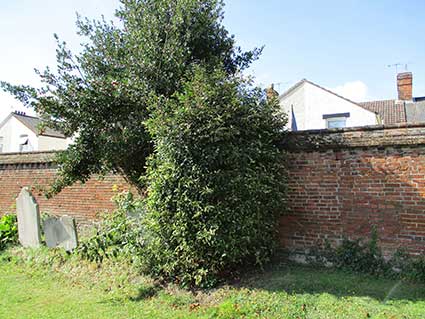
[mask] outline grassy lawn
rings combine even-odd
[[[125,267],[118,265],[109,266],[99,269],[94,265],[71,262],[53,266],[41,265],[34,257],[30,263],[3,256],[0,260],[0,318],[76,318],[80,319],[91,318],[265,318],[425,318],[425,286],[359,275],[348,274],[338,271],[291,265],[282,265],[262,274],[246,276],[237,285],[221,287],[212,291],[190,292],[173,287],[158,287],[149,279],[134,275]]]

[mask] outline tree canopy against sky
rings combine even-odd
[[[118,23],[102,20],[91,20],[79,17],[77,21],[78,33],[84,40],[81,53],[74,55],[57,36],[57,69],[46,68],[43,72],[37,71],[43,84],[41,88],[1,83],[3,89],[11,93],[27,106],[33,107],[46,124],[59,130],[69,137],[73,136],[76,140],[67,150],[59,154],[59,177],[52,190],[53,194],[78,180],[85,182],[92,174],[113,171],[124,174],[131,182],[136,183],[145,170],[146,159],[153,147],[151,138],[143,123],[150,117],[152,108],[161,107],[157,102],[160,98],[169,98],[181,91],[182,85],[194,66],[200,65],[209,71],[221,65],[228,75],[233,75],[245,69],[260,53],[260,49],[244,52],[235,46],[235,40],[222,25],[223,5],[222,0],[121,0],[120,8],[116,12]]]
[[[243,52],[235,46],[235,41],[222,25],[223,3],[219,0],[122,0],[120,9],[115,12],[120,22],[95,21],[79,18],[77,22],[79,33],[86,41],[80,54],[74,56],[58,38],[57,70],[38,72],[45,86],[39,89],[2,83],[3,88],[37,111],[47,124],[75,138],[75,142],[58,156],[59,178],[51,189],[52,194],[79,180],[84,182],[94,173],[119,172],[139,187],[147,190],[146,211],[142,217],[144,246],[143,256],[149,272],[157,277],[178,282],[185,285],[212,286],[223,273],[248,264],[262,265],[269,260],[275,246],[278,217],[283,210],[286,181],[283,153],[278,147],[286,117],[279,112],[279,105],[276,98],[267,99],[264,93],[243,76],[243,72],[260,53],[261,49]]]

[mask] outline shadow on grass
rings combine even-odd
[[[326,293],[341,297],[355,296],[358,297],[369,297],[377,300],[383,302],[390,300],[425,301],[425,284],[415,284],[402,281],[383,278],[378,278],[367,275],[350,273],[339,270],[291,264],[276,266],[262,273],[252,274],[243,276],[240,285],[247,288],[265,290],[271,292],[285,292],[289,294],[321,294]]]
[[[13,258],[12,256],[7,249],[10,247],[14,247],[12,245],[8,245],[8,246],[1,248],[0,249],[0,262],[5,263],[11,262]]]
[[[130,301],[137,302],[152,298],[153,297],[155,297],[161,289],[162,288],[158,285],[154,285],[152,286],[143,286],[138,289],[138,292],[136,296],[133,296],[129,298]]]

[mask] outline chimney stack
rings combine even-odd
[[[413,77],[411,72],[402,72],[404,73],[399,73],[397,76],[397,80],[398,98],[399,100],[408,101],[412,100],[413,96],[412,93]]]
[[[269,101],[279,96],[279,94],[274,88],[274,84],[270,84],[272,85],[266,89],[266,94],[268,102]]]

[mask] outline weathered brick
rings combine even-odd
[[[49,213],[55,215],[68,215],[76,218],[78,223],[88,223],[98,218],[100,212],[109,212],[115,208],[110,198],[114,195],[113,189],[113,185],[117,185],[118,189],[125,190],[131,189],[131,186],[127,183],[123,177],[116,175],[111,175],[101,179],[95,176],[89,180],[86,184],[77,183],[72,186],[65,189],[60,193],[51,199],[47,199],[44,195],[43,189],[46,189],[54,179],[56,175],[56,170],[55,166],[51,161],[52,153],[28,153],[24,154],[10,154],[0,155],[0,213],[11,212],[15,210],[15,199],[19,193],[22,187],[29,187],[40,206],[40,211]]]
[[[325,238],[335,246],[343,236],[355,239],[369,237],[373,226],[377,228],[381,246],[386,254],[390,254],[400,247],[405,247],[411,254],[425,253],[424,233],[425,229],[425,130],[424,125],[396,126],[387,128],[353,129],[292,133],[283,144],[291,150],[289,162],[289,215],[282,218],[282,225],[280,233],[282,246],[287,249],[300,251],[311,245],[323,244],[323,240],[314,240]],[[298,192],[293,196],[292,190],[304,187],[308,192]],[[291,147],[290,139],[296,147]],[[316,143],[310,145],[310,140]]]
[[[378,231],[380,245],[386,254],[390,254],[401,247],[416,255],[425,253],[425,127],[421,125],[396,125],[391,127],[384,127],[291,133],[282,145],[288,149],[289,191],[287,204],[289,209],[288,213],[282,217],[279,229],[281,246],[286,249],[300,251],[316,245],[322,246],[327,241],[334,245],[339,244],[343,237],[367,239],[374,225]],[[53,153],[30,153],[26,154],[0,154],[0,212],[14,211],[14,200],[23,186],[31,186],[42,211],[60,215],[67,214],[73,216],[80,222],[86,223],[97,219],[100,212],[109,212],[115,207],[110,200],[113,194],[112,186],[117,185],[120,190],[131,189],[130,185],[121,176],[109,175],[102,179],[94,177],[85,184],[77,183],[48,201],[41,190],[51,183],[56,175],[56,169],[52,161]],[[296,141],[293,147],[288,140]]]

